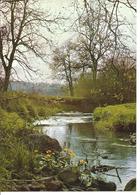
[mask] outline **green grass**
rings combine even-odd
[[[0,107],[8,112],[15,112],[22,118],[27,120],[34,119],[39,117],[43,117],[44,118],[48,116],[50,116],[58,112],[65,111],[81,111],[88,112],[92,111],[95,106],[93,100],[89,100],[85,98],[75,97],[63,97],[51,96],[47,96],[36,94],[30,94],[18,92],[8,92],[6,93],[0,94]]]
[[[136,104],[134,103],[127,103],[129,104],[112,105],[104,107],[99,107],[94,110],[93,115],[94,126],[96,130],[106,131],[110,130],[115,131],[124,131],[128,132],[135,131],[136,129]]]
[[[83,102],[86,106],[86,101],[84,98],[58,97],[49,97],[41,95],[35,94],[28,94],[19,92],[8,92],[6,93],[0,93],[0,155],[0,191],[4,191],[11,190],[11,186],[9,183],[1,182],[1,180],[14,179],[12,178],[27,179],[29,177],[33,178],[32,174],[35,174],[34,171],[36,168],[35,162],[35,157],[34,151],[31,151],[25,144],[25,140],[28,135],[36,132],[41,134],[41,132],[33,126],[33,121],[42,118],[46,118],[55,114],[62,111],[78,110],[82,108]]]
[[[24,119],[24,120],[31,121],[31,119],[35,119],[41,117],[46,117],[54,114],[59,111],[61,111],[61,108],[59,104],[55,100],[44,96],[40,96],[36,94],[30,94],[20,93],[12,92],[14,93],[10,93],[0,94],[0,104],[1,108],[9,113],[13,112],[17,113],[20,117]]]
[[[33,178],[37,174],[33,172],[36,170],[36,164],[34,151],[30,151],[28,147],[26,146],[24,141],[28,135],[40,130],[33,128],[32,122],[39,118],[46,118],[58,112],[65,111],[75,110],[76,111],[91,111],[95,106],[93,100],[89,100],[84,98],[58,97],[47,97],[42,95],[34,94],[19,93],[15,92],[8,93],[0,93],[0,157],[0,181],[3,180],[12,179],[16,178],[23,179]],[[118,128],[117,126],[123,125],[125,127],[130,128],[130,124],[135,125],[135,104],[125,104],[123,105],[109,106],[102,108],[96,108],[94,114],[95,127],[98,129],[103,129],[105,130]],[[4,182],[0,182],[0,191],[11,191],[11,184]]]
[[[82,108],[83,100],[85,105],[87,101],[83,98],[79,98],[73,97],[75,98],[65,97],[49,97],[41,95],[35,94],[30,94],[18,92],[8,92],[6,93],[0,93],[0,132],[1,134],[5,132],[10,133],[14,133],[17,129],[19,132],[19,130],[27,128],[28,124],[32,124],[34,120],[42,118],[46,118],[55,114],[58,112],[74,110],[78,111],[77,110]]]
[[[0,108],[0,131],[2,135],[4,133],[9,134],[14,133],[17,129],[19,130],[24,128],[25,126],[25,122],[17,113],[13,112],[9,113],[4,110]]]
[[[5,180],[10,179],[17,177],[25,178],[27,179],[27,174],[32,172],[31,168],[34,167],[34,155],[24,143],[25,136],[22,135],[26,134],[27,135],[37,131],[34,127],[33,129],[32,121],[42,117],[45,118],[56,113],[56,112],[61,111],[61,107],[55,100],[51,100],[48,98],[34,94],[14,93],[1,93],[0,96],[0,155],[0,191],[6,191],[11,189],[11,185],[9,183],[1,182],[1,180]],[[28,173],[24,176],[23,173]]]

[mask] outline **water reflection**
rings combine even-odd
[[[82,116],[82,114],[74,116],[74,114],[70,116],[66,115],[62,117],[62,114],[50,118],[50,119],[43,121],[48,126],[43,126],[43,131],[52,138],[56,138],[60,142],[61,146],[65,146],[74,150],[77,155],[75,160],[85,158],[87,156],[89,161],[92,165],[97,163],[97,157],[101,164],[111,165],[124,168],[123,169],[119,169],[119,173],[122,180],[122,184],[121,185],[117,178],[113,177],[113,178],[107,177],[117,184],[119,190],[123,189],[126,182],[130,180],[131,178],[135,177],[136,161],[136,149],[132,147],[125,141],[128,135],[120,133],[111,133],[113,132],[108,133],[96,132],[93,127],[91,120],[91,115],[87,115]]]

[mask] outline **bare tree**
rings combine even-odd
[[[131,9],[135,12],[137,12],[136,5],[136,1],[134,0],[107,0],[110,2],[114,4],[115,2],[116,4],[116,2],[121,4]]]
[[[51,19],[49,14],[45,13],[39,9],[38,0],[10,0],[4,1],[4,0],[0,2],[0,15],[1,19],[0,30],[0,60],[2,64],[5,74],[3,89],[5,91],[7,91],[9,84],[12,69],[14,69],[14,64],[15,62],[25,70],[28,71],[33,70],[29,63],[28,56],[32,54],[32,52],[36,56],[44,60],[46,53],[44,47],[48,44],[48,40],[44,34],[49,31],[50,32],[50,23],[57,23],[58,17]]]
[[[82,49],[79,49],[79,53],[86,69],[90,69],[93,75],[93,82],[94,88],[96,85],[97,75],[104,60],[104,59],[109,58],[114,54],[115,54],[115,51],[122,47],[127,47],[124,42],[124,40],[131,38],[131,37],[123,32],[123,27],[127,25],[123,18],[120,17],[118,12],[120,3],[118,0],[114,0],[112,5],[112,1],[110,2],[106,2],[103,0],[98,0],[92,1],[84,0],[84,10],[78,13],[79,17],[76,21],[74,29],[78,32],[79,38],[79,47]],[[77,10],[79,9],[77,5]],[[85,57],[86,61],[84,59]]]
[[[99,73],[98,80],[99,80],[98,87],[101,90],[100,92],[102,91],[108,100],[111,99],[113,100],[114,99],[122,103],[135,101],[136,91],[136,64],[135,57],[131,52],[130,50],[122,49],[118,51],[116,51],[115,57],[114,55],[106,60],[106,61],[102,69]]]
[[[114,38],[114,30],[116,34],[118,30],[118,28],[114,25],[115,21],[115,18],[113,17],[113,13],[109,13],[108,10],[107,5],[99,1],[101,0],[93,1],[89,2],[85,0],[84,2],[85,10],[80,17],[76,28],[79,34],[79,37],[80,45],[82,53],[85,53],[86,57],[88,57],[88,68],[92,71],[93,77],[93,82],[95,87],[96,85],[96,81],[98,69],[105,55],[109,55],[109,54],[114,46],[115,41]],[[110,29],[111,24],[112,25],[112,29]]]
[[[0,63],[0,92],[2,90],[3,82],[3,76],[2,65]]]
[[[78,75],[78,72],[75,71],[78,70],[80,68],[79,65],[77,58],[77,54],[75,46],[77,46],[71,42],[68,42],[67,44],[59,48],[60,47],[55,48],[55,50],[53,52],[53,59],[51,65],[50,63],[50,67],[53,71],[53,75],[54,73],[56,78],[57,76],[60,79],[65,80],[68,85],[69,91],[71,96],[74,96],[74,82]]]

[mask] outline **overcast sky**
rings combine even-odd
[[[47,34],[47,38],[48,37],[54,41],[55,43],[62,44],[69,39],[71,39],[76,34],[73,32],[64,32],[63,29],[64,26],[68,27],[74,18],[71,14],[73,13],[72,2],[72,0],[40,0],[40,7],[46,12],[47,12],[51,13],[52,17],[54,14],[54,17],[58,15],[59,14],[65,17],[70,17],[71,19],[66,21],[62,29],[57,30],[55,34],[52,34],[50,37],[50,34]],[[50,83],[54,81],[54,80],[52,81],[52,77],[48,64],[46,64],[39,59],[38,59],[34,56],[30,56],[29,55],[30,63],[34,68],[35,70],[39,70],[37,72],[37,74],[31,73],[32,77],[29,76],[26,72],[22,70],[22,68],[17,65],[15,65],[16,69],[18,73],[19,78],[16,78],[16,75],[13,76],[15,79],[16,80],[20,78],[23,80],[27,81],[28,80],[32,82],[50,82]]]
[[[42,9],[46,12],[48,11],[54,15],[60,14],[59,13],[65,17],[70,17],[70,19],[65,21],[65,24],[63,24],[63,27],[68,26],[73,22],[76,17],[76,12],[74,12],[74,9],[72,5],[73,1],[71,0],[40,0],[40,5]],[[35,57],[31,56],[30,57],[30,62],[34,68],[38,70],[38,75],[32,74],[32,78],[31,78],[16,65],[16,68],[19,74],[19,78],[26,81],[28,77],[29,82],[30,81],[37,82],[52,82],[55,80],[52,80],[51,75],[48,64],[43,63],[40,59],[36,59]],[[64,32],[58,29],[54,35],[51,35],[51,39],[55,42],[58,42],[58,44],[62,44],[69,39],[70,39],[75,36],[75,33],[73,31],[69,30],[69,32]],[[125,15],[129,21],[134,23],[135,22],[135,18],[131,12],[127,8],[122,6],[121,11],[124,17]],[[78,0],[82,7],[82,4],[83,0]]]

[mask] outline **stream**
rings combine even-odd
[[[88,158],[89,165],[98,165],[96,164],[109,165],[119,167],[118,172],[122,182],[122,184],[116,176],[116,171],[112,170],[107,172],[108,175],[101,174],[100,176],[104,178],[109,181],[115,182],[117,186],[117,191],[122,191],[128,181],[136,176],[136,147],[129,144],[128,139],[129,135],[122,133],[115,133],[109,132],[105,133],[101,132],[97,132],[94,130],[93,123],[92,114],[90,113],[71,112],[63,113],[59,113],[53,116],[46,120],[36,121],[36,124],[42,126],[42,129],[49,137],[57,139],[62,147],[64,146],[70,148],[76,153],[76,157],[72,161],[78,161],[79,159],[83,159]]]

